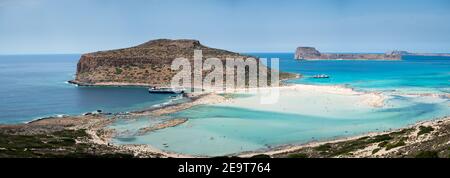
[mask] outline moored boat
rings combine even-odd
[[[149,93],[153,93],[168,94],[183,94],[184,92],[184,90],[180,89],[169,88],[159,87],[153,87],[148,89]]]
[[[323,74],[319,74],[321,75],[315,75],[311,78],[318,78],[316,79],[326,78],[330,78],[330,76]]]

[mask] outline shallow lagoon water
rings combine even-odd
[[[216,156],[263,149],[269,149],[273,147],[288,144],[299,144],[317,140],[325,140],[340,137],[350,136],[375,131],[382,131],[402,127],[423,120],[450,115],[449,100],[433,97],[410,97],[392,96],[382,108],[367,107],[366,105],[360,105],[354,98],[345,103],[340,95],[328,95],[325,100],[319,93],[315,94],[323,100],[316,100],[314,104],[303,95],[292,96],[288,98],[281,98],[279,103],[274,107],[258,105],[259,104],[248,105],[248,100],[257,100],[258,96],[241,98],[236,98],[232,104],[219,104],[198,106],[187,110],[169,115],[175,117],[188,117],[189,121],[177,127],[163,129],[143,136],[134,136],[132,140],[116,140],[116,143],[129,143],[148,144],[164,150],[194,155]],[[289,108],[287,112],[282,111],[284,107]],[[294,101],[285,101],[289,98]],[[294,106],[298,109],[293,111]]]
[[[327,140],[339,137],[351,136],[374,131],[381,131],[399,128],[421,121],[450,115],[449,99],[444,97],[412,96],[404,94],[445,94],[449,92],[450,70],[450,58],[408,57],[402,61],[297,61],[292,59],[292,54],[254,54],[263,57],[280,57],[280,69],[285,71],[305,74],[305,78],[288,81],[292,83],[323,85],[344,85],[359,91],[370,91],[383,92],[387,97],[384,107],[375,108],[360,104],[352,97],[320,93],[291,96],[281,93],[286,97],[276,106],[270,107],[258,105],[255,98],[247,96],[238,97],[234,103],[197,106],[187,110],[172,114],[171,117],[188,117],[189,121],[179,126],[156,131],[146,135],[133,137],[132,141],[114,140],[120,144],[134,143],[143,144],[149,144],[163,150],[194,155],[216,156],[263,149],[269,149],[277,146],[289,144],[300,144],[318,140]],[[332,75],[331,79],[318,80],[307,77],[316,74],[325,74]]]
[[[285,71],[305,74],[305,78],[288,81],[292,83],[323,85],[346,85],[357,90],[380,91],[390,96],[384,108],[372,108],[361,105],[352,106],[350,101],[334,95],[304,96],[302,100],[284,100],[285,110],[280,107],[267,108],[249,104],[252,97],[242,96],[237,98],[243,102],[233,105],[221,104],[215,105],[199,106],[161,118],[151,118],[145,117],[128,120],[122,119],[110,126],[124,132],[113,141],[122,144],[136,143],[149,144],[164,150],[197,155],[220,155],[267,148],[287,144],[300,144],[315,140],[325,140],[337,137],[356,135],[361,133],[398,128],[420,121],[450,114],[448,98],[418,97],[402,94],[415,93],[429,93],[448,94],[450,90],[450,58],[436,57],[421,57],[409,56],[403,61],[295,61],[292,54],[284,53],[272,53],[268,54],[253,54],[262,57],[280,57],[280,69]],[[41,117],[63,114],[80,114],[100,109],[106,112],[123,112],[142,109],[172,101],[172,97],[165,95],[149,95],[145,88],[127,88],[103,87],[85,88],[67,84],[67,80],[73,79],[79,55],[25,55],[21,56],[0,56],[0,123],[13,124],[32,120]],[[176,127],[161,130],[141,136],[134,135],[139,128],[145,127],[174,117],[188,117],[189,121]],[[332,79],[318,80],[307,77],[316,74],[330,74]],[[299,106],[299,108],[289,108],[288,106]],[[316,101],[316,106],[311,100]]]

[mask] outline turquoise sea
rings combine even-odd
[[[280,69],[284,71],[304,74],[304,78],[287,81],[291,83],[323,85],[343,85],[363,91],[378,91],[388,96],[385,107],[371,109],[355,107],[353,111],[348,110],[346,101],[331,95],[322,100],[330,105],[333,114],[326,114],[329,109],[317,107],[317,111],[299,112],[294,113],[268,110],[250,106],[246,107],[238,107],[231,105],[203,105],[159,118],[142,117],[131,120],[120,120],[111,126],[123,133],[113,141],[119,144],[148,144],[164,150],[189,154],[214,156],[268,148],[288,144],[300,144],[315,140],[324,140],[370,132],[399,128],[419,121],[450,115],[449,98],[445,97],[417,96],[412,94],[450,94],[450,57],[431,57],[407,56],[401,61],[295,61],[292,53],[258,53],[253,55],[268,58],[280,58]],[[80,55],[12,55],[0,57],[0,123],[12,124],[26,122],[37,118],[61,114],[80,114],[100,109],[106,112],[123,112],[142,109],[171,101],[173,97],[166,95],[150,95],[145,88],[115,87],[78,87],[65,83],[74,77],[77,62]],[[134,135],[138,129],[160,122],[160,119],[170,119],[177,117],[187,117],[190,121],[176,127],[161,130],[140,136]],[[302,107],[303,100],[284,101],[285,105]],[[318,74],[331,75],[330,79],[314,79],[309,77]]]
[[[397,90],[403,92],[441,93],[450,93],[450,57],[407,56],[404,56],[402,61],[372,61],[352,60],[348,61],[330,60],[306,61],[299,62],[293,59],[295,54],[289,53],[253,53],[253,55],[263,58],[280,58],[280,67],[282,71],[304,74],[304,78],[288,81],[292,83],[337,85],[347,85],[359,89],[385,91]],[[318,80],[309,77],[318,74],[326,74],[332,77],[329,79],[322,79]]]

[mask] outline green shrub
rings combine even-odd
[[[331,149],[331,145],[329,144],[324,144],[319,146],[313,149],[317,150],[315,151],[320,151],[324,152],[330,150]]]
[[[385,141],[393,139],[393,137],[389,136],[391,135],[385,134],[383,135],[378,135],[373,137],[372,141],[373,143]]]
[[[115,70],[115,74],[120,74],[124,71],[120,68],[116,67]]]
[[[373,154],[375,154],[381,150],[380,148],[377,148],[373,150],[372,153]]]
[[[289,154],[288,157],[289,158],[306,158],[310,157],[306,154],[302,153],[297,153],[293,154]]]
[[[430,126],[426,127],[424,126],[420,126],[419,128],[420,130],[417,135],[418,136],[425,134],[427,134],[435,130],[434,129],[434,128]]]
[[[384,147],[390,142],[385,141],[380,143],[377,145],[380,147]]]
[[[401,135],[412,132],[416,129],[414,128],[406,128],[408,129],[403,129],[399,131],[395,132],[392,132],[391,135]]]
[[[386,145],[386,150],[388,150],[398,147],[406,145],[407,144],[403,141],[400,141],[394,144],[389,143],[389,144]]]

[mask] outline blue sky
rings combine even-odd
[[[127,47],[158,38],[166,38],[177,39],[182,38],[197,39],[208,46],[242,52],[293,52],[297,46],[316,46],[320,51],[335,52],[381,52],[397,49],[419,52],[450,52],[450,1],[444,0],[288,0],[138,0],[0,0],[0,54],[78,53]]]

